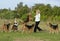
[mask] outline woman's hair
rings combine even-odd
[[[40,13],[40,10],[38,9],[37,8],[36,13]]]

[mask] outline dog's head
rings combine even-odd
[[[50,28],[52,25],[52,23],[49,23]]]

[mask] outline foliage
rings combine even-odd
[[[24,4],[21,2],[19,4],[18,3],[16,8],[15,6],[15,10],[11,10],[9,7],[9,9],[3,8],[5,9],[0,9],[0,18],[3,19],[10,19],[19,18],[25,20],[26,18],[26,16],[30,11],[31,13],[33,17],[32,17],[34,21],[34,18],[35,12],[38,8],[40,10],[41,14],[41,20],[45,20],[44,21],[49,19],[53,20],[57,19],[56,20],[60,21],[60,16],[59,18],[60,14],[60,7],[56,6],[53,7],[49,4],[46,5],[42,4],[36,4],[30,8],[26,5],[22,5]],[[57,16],[57,17],[56,18],[56,16]]]

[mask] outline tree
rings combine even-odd
[[[27,5],[23,6],[23,3],[21,1],[18,5],[17,3],[17,6],[15,10],[16,10],[20,18],[24,15],[28,13],[30,9],[29,9]]]

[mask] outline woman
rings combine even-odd
[[[35,33],[38,28],[39,31],[43,30],[38,27],[38,26],[40,22],[40,11],[38,10],[36,10],[35,21],[35,26],[34,31]]]

